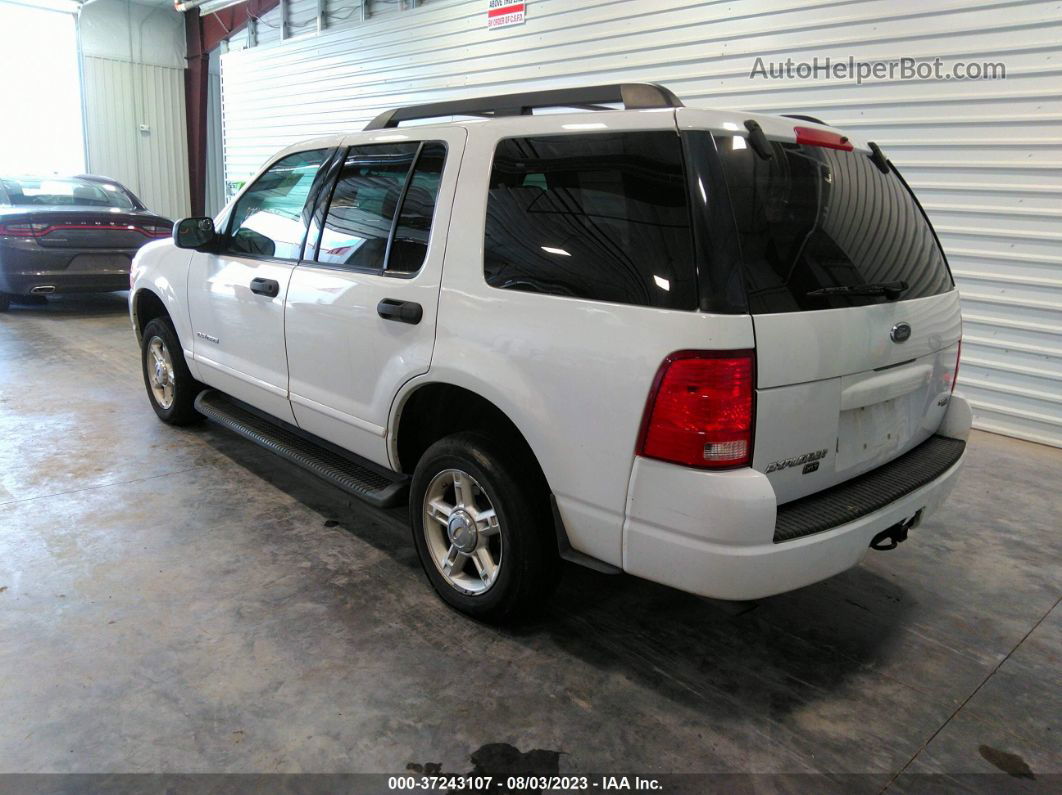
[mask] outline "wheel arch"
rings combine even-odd
[[[508,437],[534,466],[536,476],[541,478],[542,483],[548,491],[549,482],[533,446],[509,412],[495,401],[473,388],[446,380],[425,380],[410,384],[396,399],[389,428],[389,452],[396,469],[408,474],[412,472],[419,458],[430,445],[445,436],[464,431],[481,431],[489,435]]]
[[[164,300],[151,289],[143,287],[137,290],[133,295],[131,302],[133,324],[138,343],[142,342],[144,329],[151,320],[161,316],[170,317],[169,311]]]
[[[150,280],[139,280],[130,295],[130,315],[138,345],[143,344],[143,331],[151,320],[160,317],[167,317],[173,326],[189,370],[197,380],[201,377],[192,353],[192,343],[193,335],[187,310],[178,299],[178,294],[183,294],[183,290],[177,291],[168,279],[161,277]]]

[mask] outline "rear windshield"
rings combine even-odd
[[[933,232],[910,192],[895,173],[882,174],[865,153],[772,142],[773,157],[767,161],[755,154],[741,137],[720,137],[717,142],[737,224],[745,269],[750,312],[758,314],[815,310],[880,303],[885,297],[861,295],[810,295],[823,288],[906,281],[901,300],[935,295],[952,289],[953,282]]]
[[[0,180],[9,204],[16,206],[80,206],[109,207],[124,209],[134,209],[134,204],[130,196],[116,184],[69,178],[11,178]]]

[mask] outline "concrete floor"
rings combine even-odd
[[[477,625],[442,606],[423,579],[402,515],[371,510],[224,431],[208,426],[179,431],[157,422],[143,392],[135,345],[122,295],[53,300],[45,307],[13,307],[0,324],[0,772],[401,772],[431,763],[452,774],[520,759],[540,770],[567,773],[756,772],[857,774],[844,788],[917,788],[918,773],[997,773],[1005,784],[1040,786],[1062,771],[1058,734],[1062,637],[1060,526],[1062,450],[975,432],[966,472],[949,504],[895,553],[871,553],[864,565],[827,582],[765,601],[736,604],[707,601],[624,576],[610,577],[571,567],[545,618],[516,632]]]

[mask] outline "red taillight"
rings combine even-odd
[[[961,357],[961,350],[962,342],[960,338],[958,344],[958,348],[956,356],[956,360],[954,370],[950,377],[950,390],[953,394],[954,391],[958,375]]]
[[[146,234],[151,237],[158,238],[163,238],[170,237],[172,233],[172,225],[165,226],[161,225],[146,225],[140,228]]]
[[[35,223],[10,223],[0,225],[0,235],[20,237],[41,237],[55,230],[119,231],[134,231],[146,236],[154,238],[162,238],[169,237],[172,233],[172,225],[146,225],[136,226],[132,224],[80,223],[59,223],[55,224]]]
[[[837,133],[811,128],[798,126],[794,128],[797,144],[816,146],[847,151],[852,151],[853,147],[848,138]]]
[[[748,465],[751,461],[753,433],[754,357],[751,351],[681,351],[668,356],[659,369],[648,399],[636,451],[638,455],[698,468],[730,468]]]
[[[9,223],[7,224],[0,224],[0,235],[18,237],[40,237],[48,228],[46,224],[34,223]]]

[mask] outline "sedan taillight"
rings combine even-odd
[[[141,228],[144,233],[151,237],[158,238],[163,238],[170,237],[172,233],[172,224],[168,225],[143,225]]]
[[[14,223],[0,224],[0,236],[25,237],[39,237],[47,231],[49,225],[41,223],[18,222],[20,223]]]
[[[16,223],[0,224],[0,236],[29,237],[37,238],[42,237],[52,231],[62,231],[71,230],[95,232],[108,231],[134,231],[145,236],[158,239],[170,237],[172,233],[172,225],[154,224],[143,224],[135,225],[126,223],[122,224],[110,223],[57,223],[53,224],[20,222]]]

